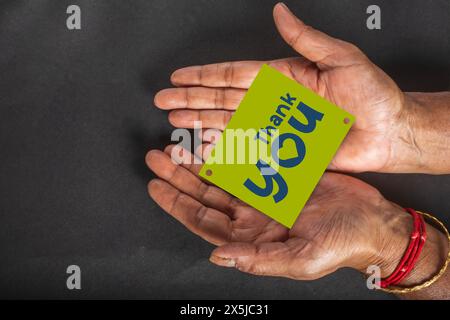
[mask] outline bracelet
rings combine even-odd
[[[397,266],[394,270],[391,275],[386,278],[381,280],[377,285],[381,288],[385,288],[394,286],[399,283],[410,274],[416,263],[420,255],[425,243],[426,239],[425,223],[422,216],[412,209],[405,209],[413,218],[413,230],[411,235],[409,244],[402,258]]]
[[[389,286],[388,288],[384,288],[380,286],[380,290],[391,293],[400,294],[408,293],[420,290],[425,288],[429,286],[438,280],[445,272],[448,266],[450,259],[450,250],[449,251],[446,260],[444,264],[441,268],[433,277],[426,281],[421,284],[411,287],[407,287]],[[439,220],[430,214],[419,211],[415,211],[411,209],[406,209],[410,214],[413,211],[419,214],[423,222],[423,216],[431,220],[437,224],[441,229],[447,237],[449,244],[449,249],[450,247],[450,235],[447,229],[443,223]],[[396,281],[397,283],[401,281]]]

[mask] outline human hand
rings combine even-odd
[[[381,269],[383,277],[389,275],[398,263],[408,244],[412,226],[412,219],[404,210],[383,198],[377,190],[358,179],[335,173],[325,173],[294,225],[290,230],[217,187],[208,184],[197,176],[202,164],[174,164],[170,155],[179,163],[186,158],[180,154],[180,148],[172,153],[174,146],[169,146],[164,152],[153,150],[147,154],[146,161],[149,167],[159,177],[149,183],[148,190],[150,195],[158,205],[196,234],[219,247],[212,252],[210,261],[221,266],[234,267],[242,271],[262,275],[280,276],[304,280],[316,279],[343,267],[350,267],[364,272],[368,265],[378,265]],[[442,258],[446,256],[446,237],[427,224],[428,239],[421,258],[413,274],[404,283],[415,284],[425,279],[442,266]]]
[[[275,275],[299,279],[315,279],[345,266],[364,271],[369,264],[381,266],[382,277],[389,275],[398,263],[408,243],[411,230],[411,219],[401,208],[384,199],[375,189],[356,179],[326,172],[293,228],[289,230],[220,189],[209,185],[198,178],[199,165],[175,165],[169,160],[170,148],[165,153],[153,151],[147,155],[147,164],[160,177],[149,184],[149,194],[161,207],[192,231],[208,241],[219,246],[211,255],[210,260],[218,265],[234,267],[246,272],[265,275]],[[430,134],[429,124],[436,124],[436,116],[427,118],[424,105],[430,101],[414,95],[402,93],[392,80],[353,45],[330,37],[305,25],[279,4],[274,8],[274,18],[281,35],[302,57],[268,61],[242,61],[183,68],[174,72],[171,79],[176,88],[162,90],[155,96],[155,104],[160,108],[170,110],[169,120],[176,127],[193,127],[194,121],[201,120],[204,127],[214,130],[223,130],[264,62],[268,64],[355,115],[357,120],[331,164],[330,168],[346,171],[412,172],[422,165],[418,159],[406,160],[423,153],[410,122],[428,132],[419,141],[421,146],[438,141],[434,133]],[[420,283],[435,273],[442,264],[447,248],[447,241],[441,233],[427,224],[428,239],[419,261],[411,274],[401,284],[408,285]],[[441,164],[437,171],[430,160],[424,171],[444,172],[448,168],[448,163]],[[440,108],[440,128],[445,127],[447,108]],[[450,277],[443,277],[448,283],[437,287],[445,297]],[[422,289],[417,297],[440,296]],[[443,95],[438,99],[431,97],[440,106],[447,96]],[[428,159],[433,159],[435,152],[429,152]],[[411,120],[411,114],[420,115]],[[211,136],[210,132],[205,132],[205,136]]]
[[[267,63],[281,72],[355,115],[356,121],[330,165],[331,169],[346,171],[375,171],[390,172],[398,170],[408,171],[397,164],[411,154],[409,144],[398,136],[408,136],[407,113],[408,98],[397,86],[391,78],[375,65],[354,45],[331,37],[306,25],[298,19],[281,3],[274,7],[274,20],[281,35],[302,57],[291,58],[272,61],[249,61],[231,62],[183,68],[174,72],[171,77],[172,83],[178,87],[160,91],[155,97],[155,105],[163,109],[172,110],[169,115],[170,122],[177,127],[193,127],[194,121],[201,120],[205,128],[223,130],[232,114],[239,104],[263,63]],[[211,136],[211,132],[205,132],[205,136]]]

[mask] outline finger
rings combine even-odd
[[[287,239],[288,234],[286,228],[257,211],[236,198],[232,198],[227,206],[223,211],[233,219],[233,239],[239,239],[239,241],[269,242],[272,241],[283,241]],[[184,167],[197,175],[203,165],[182,163],[183,167]],[[168,155],[173,154],[176,149],[182,148],[178,145],[170,145],[166,147],[164,152]],[[192,158],[193,156],[191,153],[184,149],[183,150],[186,154],[190,154]],[[218,192],[224,192],[228,198],[228,193],[220,189]],[[204,183],[209,184],[208,182],[199,177]]]
[[[235,88],[248,89],[262,66],[266,62],[260,61],[238,61],[236,62],[227,62],[197,66],[191,66],[179,69],[174,72],[171,77],[171,82],[177,86],[194,86],[217,87],[231,87]]]
[[[196,148],[195,153],[196,156],[202,158],[206,163],[206,161],[211,154],[212,150],[214,149],[215,145],[210,143],[204,143],[202,144]]]
[[[229,88],[225,89],[219,88],[191,87],[185,88],[171,88],[162,90],[157,93],[154,99],[155,106],[165,110],[178,109],[219,109],[234,110],[238,107],[246,92],[246,90]]]
[[[289,276],[289,267],[292,256],[291,248],[284,242],[245,243],[233,242],[235,243],[229,243],[215,249],[210,256],[210,261],[218,265],[226,267],[234,267],[243,272],[259,275],[284,276]]]
[[[194,122],[201,121],[202,127],[219,129],[221,130],[225,129],[234,112],[222,110],[174,110],[169,113],[169,122],[174,126],[180,128],[194,128]]]
[[[203,142],[207,142],[209,143],[216,144],[219,140],[222,134],[222,131],[217,129],[206,129],[201,133],[201,137],[199,137]]]
[[[203,164],[202,158],[195,155],[190,152],[181,146],[172,144],[167,146],[163,151],[171,158],[174,163],[181,165],[195,175],[198,176],[198,175]]]
[[[274,17],[275,23],[279,32],[285,41],[295,50],[306,58],[317,63],[319,67],[324,66],[334,67],[351,65],[360,62],[365,59],[364,54],[355,46],[349,43],[329,36],[305,24],[299,19],[288,9],[286,5],[282,3],[278,3],[274,8]]]
[[[198,175],[204,163],[202,158],[192,153],[181,146],[172,144],[167,146],[163,151],[171,158],[174,163],[182,166],[188,170],[196,176],[203,182],[206,184],[211,185],[211,182]],[[230,208],[234,208],[234,205],[230,205]],[[230,210],[230,212],[234,210]]]
[[[182,166],[174,164],[166,153],[158,150],[152,150],[147,154],[146,159],[149,168],[160,178],[165,180],[180,191],[192,197],[206,206],[212,208],[231,214],[232,210],[233,197],[222,190],[214,186],[206,184],[191,172]]]
[[[198,235],[207,241],[216,245],[220,245],[228,242],[231,236],[231,221],[228,216],[216,210],[205,206],[196,200],[180,191],[165,181],[158,179],[154,179],[149,183],[148,188],[149,195],[160,207],[179,221],[194,233]]]
[[[296,57],[294,58],[287,58],[268,61],[252,61],[226,62],[207,65],[186,67],[175,71],[171,77],[173,84],[179,86],[193,86],[216,87],[223,87],[221,88],[231,87],[243,89],[248,89],[264,63],[276,69],[288,77],[301,82],[315,79],[317,69],[315,64],[308,60],[302,57]],[[231,73],[232,81],[229,80]],[[224,71],[225,68],[229,71]]]

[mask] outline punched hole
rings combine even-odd
[[[344,118],[343,122],[345,123],[343,124],[348,124],[350,121],[350,119],[346,117],[347,118]]]
[[[207,169],[205,173],[207,176],[211,176],[212,174],[212,170],[211,169]]]

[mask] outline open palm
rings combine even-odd
[[[164,152],[155,150],[149,152],[146,158],[147,164],[159,178],[151,181],[149,185],[149,193],[154,201],[193,232],[211,243],[221,247],[213,251],[210,261],[223,266],[236,267],[242,271],[258,274],[283,276],[298,279],[316,279],[345,266],[362,270],[373,258],[373,252],[379,253],[384,241],[388,241],[383,231],[388,229],[389,212],[387,203],[376,189],[354,178],[334,173],[325,173],[316,189],[294,225],[290,230],[222,190],[203,181],[198,176],[201,164],[175,164],[172,159],[178,162],[185,158],[180,155],[180,150],[173,151],[174,146],[169,146]],[[370,234],[379,236],[366,237]]]
[[[392,160],[396,151],[395,143],[401,124],[405,96],[389,76],[376,66],[354,45],[331,37],[306,25],[298,19],[283,5],[279,4],[274,8],[274,19],[280,34],[302,57],[289,58],[271,61],[248,61],[230,62],[182,68],[174,72],[171,78],[172,83],[178,87],[160,91],[155,98],[155,104],[160,108],[173,110],[169,116],[170,122],[177,127],[193,127],[194,121],[202,120],[204,127],[215,131],[223,130],[264,62],[266,63],[356,116],[355,123],[331,164],[330,168],[345,171],[390,171],[395,164]],[[205,137],[206,143],[212,134],[207,131]]]

